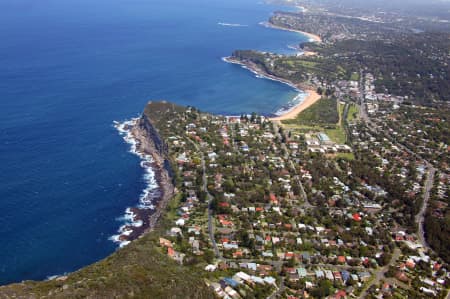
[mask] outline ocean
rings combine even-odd
[[[289,46],[308,40],[300,34],[265,28],[258,23],[267,20],[273,11],[285,8],[263,4],[257,0],[172,0],[65,0],[1,0],[0,5],[0,220],[0,284],[32,279],[37,280],[72,271],[103,258],[116,250],[119,245],[110,239],[123,223],[126,208],[138,205],[140,196],[148,183],[148,173],[141,167],[139,157],[130,153],[130,147],[114,127],[114,121],[123,121],[138,116],[149,100],[163,99],[186,105],[194,105],[203,111],[235,115],[254,112],[271,114],[285,107],[298,93],[282,83],[257,78],[251,72],[220,60],[236,49],[254,49],[289,54]]]

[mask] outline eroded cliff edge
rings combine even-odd
[[[174,187],[171,167],[168,154],[168,148],[165,142],[159,134],[157,129],[150,118],[146,113],[143,113],[131,129],[131,132],[136,141],[136,147],[137,151],[145,155],[150,155],[152,158],[151,166],[155,174],[157,183],[159,187],[159,198],[154,198],[153,201],[155,208],[151,210],[140,209],[136,209],[136,213],[144,223],[142,227],[144,231],[152,230],[156,225],[171,198],[174,196]],[[143,232],[137,231],[138,235]]]

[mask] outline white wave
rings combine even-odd
[[[121,248],[129,244],[130,242],[131,241],[124,240],[120,240],[121,235],[114,235],[112,236],[108,239],[114,242],[114,243],[118,243],[119,247]]]
[[[114,126],[122,137],[126,143],[130,145],[130,152],[138,156],[141,159],[140,166],[144,169],[143,180],[146,186],[143,190],[139,197],[138,208],[141,209],[155,209],[154,201],[160,198],[161,192],[157,181],[156,174],[152,167],[153,159],[151,155],[145,154],[138,151],[138,142],[134,137],[130,129],[135,125],[139,118],[134,118],[128,121],[120,122],[114,121]],[[129,244],[129,241],[124,241],[120,240],[120,236],[127,236],[131,234],[133,230],[129,227],[140,227],[144,224],[142,220],[136,220],[136,214],[129,208],[127,208],[123,216],[116,219],[124,224],[119,229],[117,235],[113,235],[109,239],[123,247]]]
[[[134,227],[141,227],[143,225],[143,221],[142,220],[138,220],[133,222],[130,224]]]
[[[124,214],[125,219],[131,220],[135,219],[136,215],[134,213],[131,209],[132,208],[127,208],[125,212],[125,216]]]
[[[218,25],[230,27],[248,27],[248,25],[241,24],[237,23],[228,23],[220,22],[216,24],[218,24]]]
[[[123,225],[119,230],[121,232],[121,236],[122,235],[128,236],[134,231],[128,227],[129,226]]]
[[[120,235],[114,235],[108,238],[108,239],[114,242],[115,243],[120,243],[123,241],[120,241]]]
[[[65,276],[69,273],[65,272],[63,273],[65,274],[55,275],[47,276],[45,280],[50,281],[50,280],[54,280],[61,277]]]
[[[122,248],[126,246],[131,242],[129,241],[122,241],[121,243],[120,241],[119,247]]]
[[[298,92],[301,93],[302,91],[296,87],[296,86],[291,83],[285,81],[281,79],[273,78],[273,77],[262,74],[261,73],[250,68],[244,65],[241,65],[241,67],[253,73],[253,75],[254,73],[256,78],[265,79],[266,79],[277,82],[282,83],[289,86]]]
[[[307,93],[301,92],[298,93],[298,94],[285,105],[274,113],[276,116],[280,116],[291,111],[292,110],[298,105],[304,101],[306,96],[307,96]]]

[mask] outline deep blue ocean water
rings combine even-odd
[[[294,97],[297,93],[289,87],[273,81],[257,79],[254,75],[238,66],[225,63],[220,59],[236,49],[253,49],[287,52],[289,44],[296,44],[307,39],[296,33],[267,29],[257,24],[269,18],[271,12],[281,8],[262,4],[255,0],[64,0],[1,0],[0,6],[0,284],[29,279],[43,279],[49,276],[72,271],[107,256],[118,247],[107,238],[116,233],[126,207],[136,205],[144,184],[138,158],[128,152],[129,146],[125,144],[112,125],[114,120],[123,120],[137,116],[150,99],[165,99],[215,113],[238,114],[245,112],[273,113]],[[249,25],[245,27],[219,26],[219,22]]]

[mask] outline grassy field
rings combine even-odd
[[[351,81],[359,81],[360,77],[358,73],[354,72],[353,72],[350,78]]]
[[[284,128],[293,132],[293,134],[303,134],[311,132],[323,132],[327,134],[330,138],[333,141],[340,144],[344,144],[346,140],[346,135],[344,130],[343,127],[337,125],[336,124],[334,128],[325,128],[322,126],[310,126],[291,124],[287,124],[289,125],[283,125]]]
[[[302,134],[310,132],[324,132],[329,136],[331,140],[339,144],[344,144],[346,141],[346,136],[342,121],[345,105],[330,99],[322,99],[298,115],[296,119],[282,122],[283,126],[294,133],[298,133]]]
[[[173,198],[168,204],[168,210],[166,215],[166,219],[170,221],[174,221],[179,218],[179,215],[177,215],[177,208],[180,204],[181,198],[181,193],[177,194],[173,197]]]
[[[295,119],[291,120],[282,121],[283,124],[292,125],[292,124],[299,125],[314,126],[318,125],[320,126],[335,125],[339,120],[339,113],[337,104],[336,99],[328,98],[322,98],[314,104],[307,109],[300,113]]]
[[[344,111],[345,109],[345,104],[343,104],[339,102],[337,103],[338,107],[339,119],[338,125],[341,126],[342,124]]]
[[[355,104],[351,103],[353,104],[350,104],[347,116],[347,122],[350,122],[348,123],[355,121],[358,117],[359,111],[359,107]]]
[[[338,158],[342,158],[348,160],[354,160],[355,158],[354,154],[352,153],[338,153],[333,155],[335,156],[333,157]]]
[[[334,129],[324,129],[323,131],[329,136],[331,140],[339,144],[345,144],[346,140],[346,135],[344,129],[340,126],[336,126],[336,128]]]

